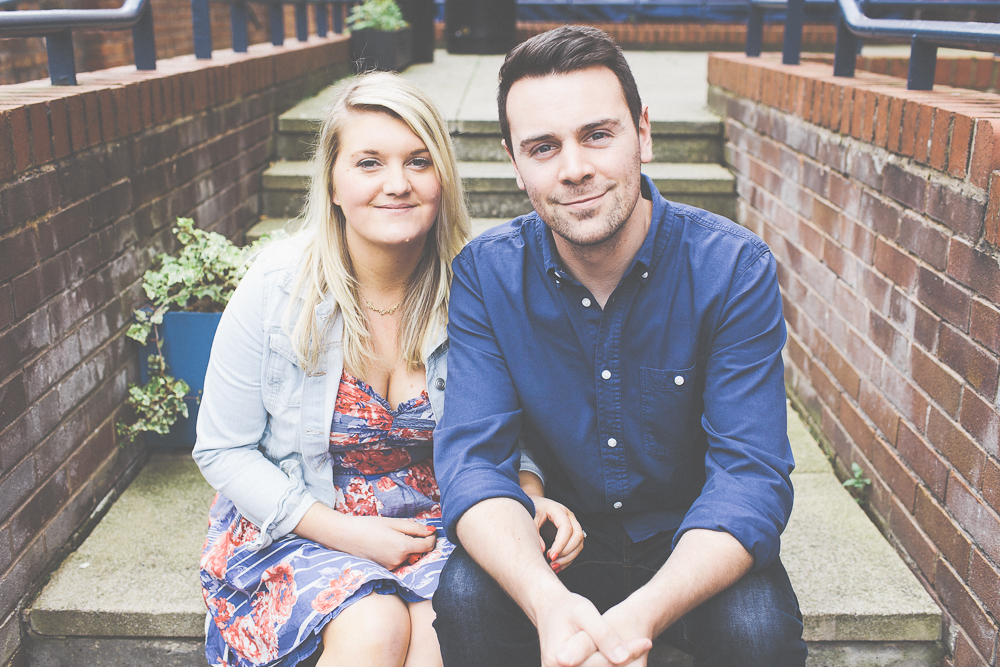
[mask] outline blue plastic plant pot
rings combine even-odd
[[[181,447],[192,448],[196,440],[196,427],[200,398],[202,393],[213,340],[223,313],[169,312],[163,317],[163,324],[158,327],[161,349],[167,365],[167,374],[185,381],[190,387],[190,392],[185,399],[190,415],[186,418],[180,417],[165,436],[150,432],[145,433],[146,444],[158,447]],[[156,353],[156,344],[152,341],[142,348],[140,355],[140,376],[143,383],[149,380],[147,357]]]

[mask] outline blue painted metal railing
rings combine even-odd
[[[989,23],[928,20],[913,20],[870,18],[863,13],[854,0],[835,0],[840,11],[837,26],[837,35],[834,58],[834,76],[854,77],[861,38],[878,39],[906,39],[911,45],[907,88],[911,90],[932,90],[936,71],[937,50],[939,46],[1000,52],[1000,24]],[[789,0],[783,3],[772,0],[751,0],[751,12],[748,22],[746,52],[747,56],[759,56],[762,48],[763,14],[766,9],[786,8],[786,18],[782,60],[784,64],[798,64],[800,59],[802,32],[805,16],[806,0]],[[995,0],[964,0],[957,2],[895,0],[866,3],[866,7],[888,5],[903,8],[998,8]],[[831,4],[833,0],[809,0],[810,6]]]
[[[227,2],[230,6],[232,45],[233,52],[247,53],[248,43],[248,2],[268,5],[271,43],[276,46],[282,46],[285,36],[284,13],[284,0],[233,0]],[[308,16],[307,5],[313,5],[317,36],[324,37],[328,34],[330,26],[330,9],[333,9],[333,32],[340,35],[343,31],[345,10],[349,10],[355,2],[346,0],[298,0],[294,2],[296,38],[303,42],[308,40]],[[199,59],[210,59],[212,51],[211,22],[209,4],[211,0],[191,0],[195,55]]]
[[[118,9],[28,10],[0,12],[0,37],[45,37],[51,82],[55,85],[76,85],[76,73],[72,34],[72,30],[109,30],[132,29],[133,50],[136,67],[140,70],[154,70],[156,66],[156,51],[150,0],[127,0]]]

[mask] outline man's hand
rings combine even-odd
[[[588,667],[605,667],[638,664],[643,665],[652,643],[647,637],[635,636],[625,641],[622,627],[616,628],[606,617],[602,617],[594,605],[585,598],[567,591],[550,605],[538,611],[537,623],[543,667],[576,667],[584,665]]]

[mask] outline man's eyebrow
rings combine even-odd
[[[583,134],[602,127],[610,127],[617,130],[624,126],[620,118],[608,117],[588,123],[580,127],[576,130],[576,134]],[[532,144],[540,142],[553,140],[556,136],[550,132],[525,139],[519,143],[519,150],[523,152]]]

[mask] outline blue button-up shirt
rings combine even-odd
[[[634,542],[677,528],[675,540],[688,528],[728,531],[750,552],[758,569],[778,556],[779,537],[791,512],[793,459],[786,433],[786,410],[781,351],[786,338],[774,258],[760,238],[724,218],[696,208],[666,201],[645,176],[642,193],[653,202],[652,219],[645,242],[602,310],[594,296],[561,266],[549,230],[534,212],[476,238],[455,258],[449,317],[450,355],[445,415],[435,433],[435,468],[442,495],[446,530],[454,541],[457,521],[472,505],[492,497],[514,498],[534,510],[517,483],[517,434],[522,433],[546,476],[546,494],[581,515],[616,515]]]

